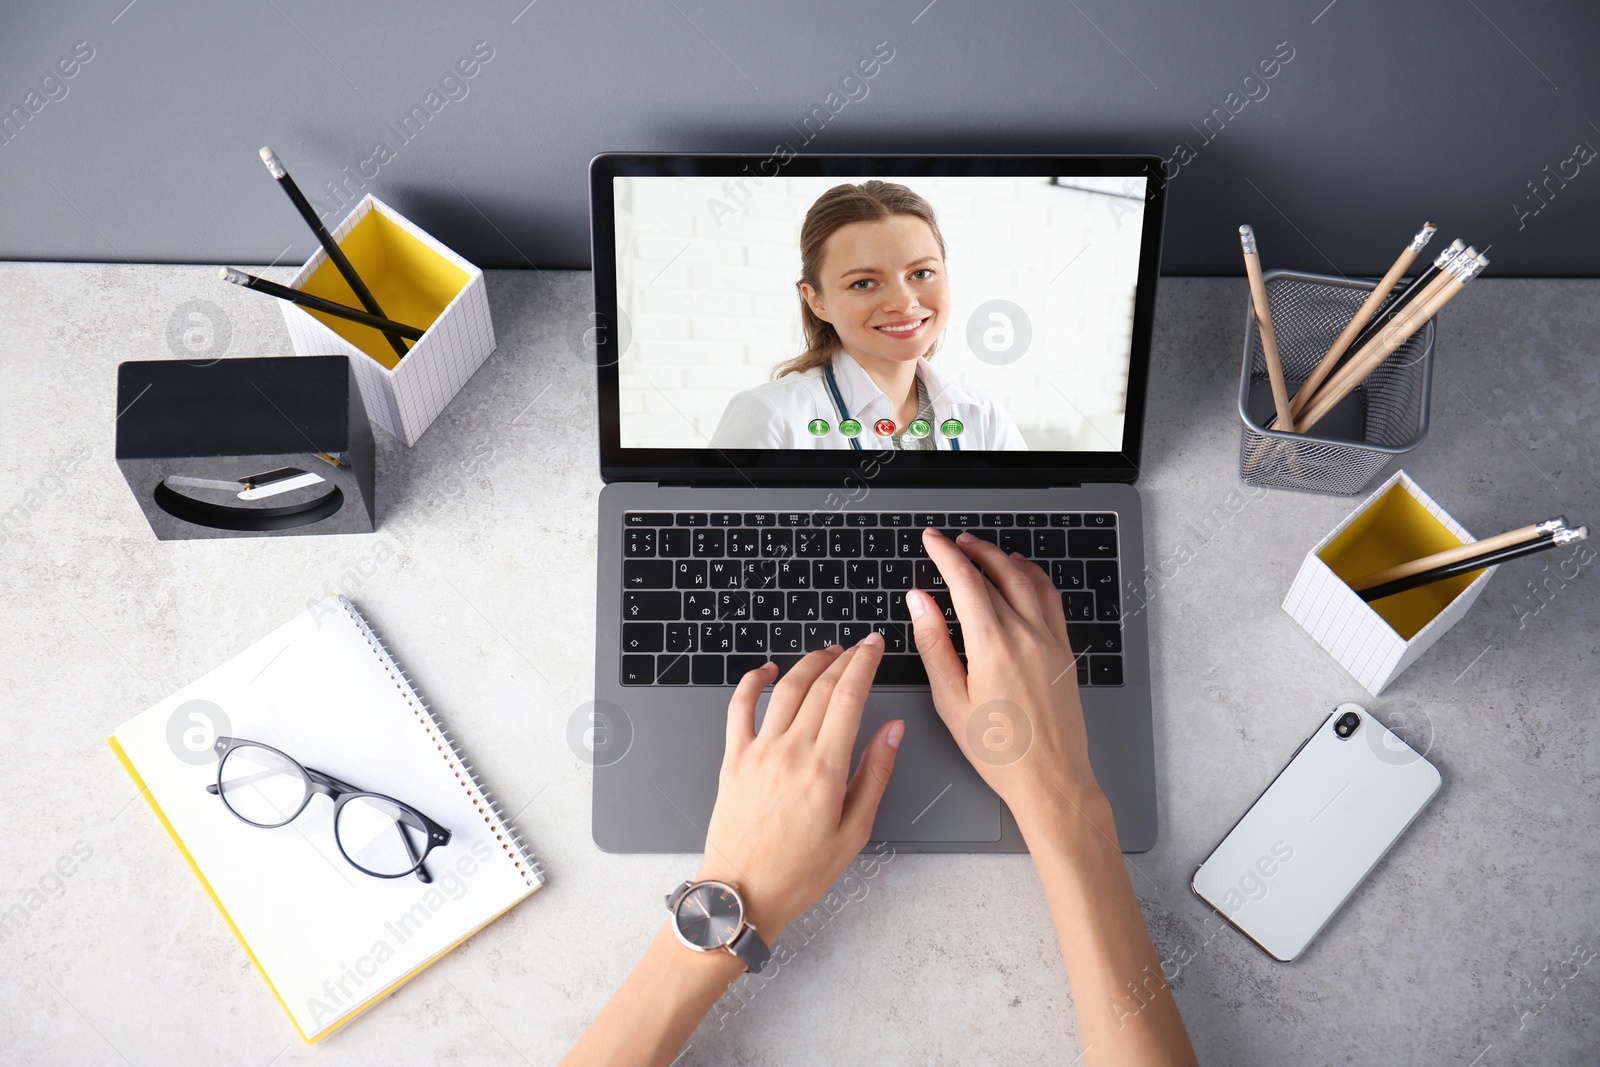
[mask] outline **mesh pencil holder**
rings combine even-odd
[[[1239,404],[1242,432],[1239,457],[1241,478],[1248,484],[1345,495],[1361,492],[1398,456],[1420,445],[1427,432],[1435,324],[1431,318],[1307,434],[1266,429],[1275,414],[1257,321],[1247,297]],[[1283,371],[1290,396],[1312,371],[1370,293],[1375,283],[1286,270],[1271,270],[1262,275]]]

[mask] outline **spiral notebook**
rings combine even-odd
[[[302,1035],[309,1042],[324,1038],[536,890],[545,881],[541,868],[378,637],[347,598],[328,597],[198,681],[127,722],[108,741]],[[211,747],[217,734],[256,741],[280,750],[307,767],[413,806],[451,831],[451,840],[427,856],[431,886],[412,876],[385,880],[361,872],[344,859],[335,840],[331,799],[317,794],[291,823],[266,830],[240,821],[206,787],[216,781],[217,765]]]

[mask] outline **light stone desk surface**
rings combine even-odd
[[[378,433],[378,534],[157,543],[112,460],[116,364],[123,359],[278,354],[290,349],[276,305],[217,283],[211,267],[0,264],[0,628],[5,702],[0,787],[7,832],[0,910],[24,907],[0,933],[0,1057],[12,1064],[554,1063],[601,1007],[663,920],[662,894],[695,868],[692,857],[603,855],[589,839],[590,773],[565,742],[567,719],[591,694],[597,470],[593,371],[581,356],[591,284],[586,273],[496,272],[487,281],[500,347],[413,449]],[[1161,833],[1155,849],[1125,861],[1202,1062],[1221,1064],[1593,1064],[1600,1045],[1599,584],[1592,564],[1559,573],[1557,552],[1505,565],[1469,614],[1380,698],[1371,698],[1279,608],[1304,552],[1353,507],[1353,498],[1244,490],[1237,477],[1237,367],[1246,288],[1239,279],[1164,279],[1158,303],[1143,476]],[[112,729],[334,590],[355,599],[452,726],[548,868],[549,885],[323,1044],[304,1045],[104,743]],[[900,855],[883,865],[776,977],[724,1002],[695,1033],[679,1064],[1075,1063],[1076,1027],[1049,916],[1027,856]],[[1553,514],[1600,523],[1599,282],[1481,280],[1441,319],[1430,436],[1402,465],[1478,536]],[[1298,963],[1280,965],[1213,919],[1187,886],[1196,866],[1337,701],[1361,701],[1430,753],[1446,779],[1442,793]],[[208,336],[183,306],[195,299],[225,328]]]

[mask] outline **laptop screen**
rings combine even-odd
[[[602,370],[603,421],[619,457],[691,457],[692,466],[829,467],[862,452],[885,453],[905,470],[974,463],[992,469],[1084,465],[1135,469],[1162,203],[1159,173],[1145,157],[792,157],[645,157],[599,157],[595,184],[597,303],[610,328]]]

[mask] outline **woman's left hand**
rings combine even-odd
[[[871,683],[883,653],[882,637],[874,633],[846,652],[837,647],[813,652],[792,667],[774,688],[758,735],[755,730],[755,703],[778,669],[770,663],[743,676],[729,704],[725,755],[699,879],[716,879],[735,885],[746,902],[747,918],[769,945],[788,924],[818,901],[868,841],[878,805],[889,780],[904,727],[903,719],[888,722],[869,740],[854,776],[850,776],[849,760]]]

